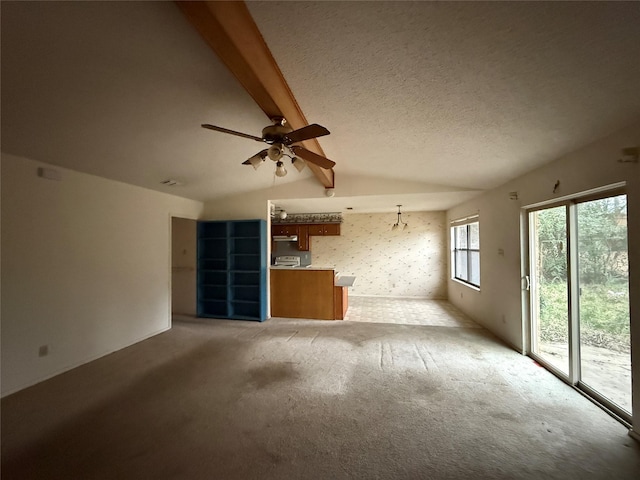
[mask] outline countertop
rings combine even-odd
[[[355,282],[356,278],[355,276],[339,276],[335,281],[335,286],[344,287],[349,287],[353,286],[354,282]]]
[[[330,267],[313,267],[315,266],[307,267],[278,266],[272,265],[270,267],[271,269],[284,270],[309,271],[334,271],[336,278],[335,282],[335,286],[346,287],[352,287],[356,279],[356,276],[341,276],[338,271],[335,271],[335,269]]]

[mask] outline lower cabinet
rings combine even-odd
[[[198,242],[197,313],[199,317],[205,317],[264,321],[267,317],[266,280],[267,282],[266,225],[265,220],[243,220],[241,221],[208,221],[198,222]]]
[[[334,291],[335,271],[330,269],[294,269],[271,269],[270,279],[271,283],[271,316],[276,317],[334,320]]]
[[[348,288],[343,286],[334,286],[334,316],[336,320],[344,320],[348,307]]]

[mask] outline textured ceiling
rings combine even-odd
[[[351,200],[363,211],[383,210],[382,204],[404,203],[447,208],[468,197],[468,192],[456,196],[453,192],[491,188],[618,129],[640,117],[640,3],[632,2],[467,2],[255,2],[248,7],[308,120],[328,127],[332,134],[319,140],[328,157],[336,161],[337,192],[343,176],[366,176],[452,186],[438,198],[395,195],[378,197],[372,191]],[[271,164],[255,171],[239,164],[262,147],[258,143],[201,129],[200,123],[210,123],[258,135],[268,119],[206,45],[174,4],[167,2],[2,2],[2,151],[200,200],[270,187],[275,182]],[[292,169],[278,184],[309,178],[311,174]],[[172,177],[187,184],[169,190],[158,183]]]
[[[327,155],[338,162],[337,172],[378,175],[478,189],[491,188],[631,123],[640,113],[640,3],[633,2],[249,2],[248,6],[291,88],[308,117],[327,125],[333,133],[321,142]]]
[[[8,2],[2,1],[2,151],[129,183],[201,200],[217,196],[264,188],[274,183],[274,167],[266,165],[256,171],[240,163],[265,147],[260,143],[203,129],[201,123],[210,123],[259,136],[262,128],[271,122],[203,41],[173,2]],[[312,175],[308,170],[299,173],[292,167],[286,178],[276,180],[280,184]],[[159,184],[168,177],[184,182],[184,186],[167,188]]]

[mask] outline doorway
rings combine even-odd
[[[580,389],[627,422],[631,421],[631,374],[627,223],[627,204],[625,191],[617,190],[572,200],[528,211],[530,292],[531,356],[544,366],[569,383]]]
[[[172,317],[176,315],[194,317],[196,316],[196,277],[197,221],[185,218],[171,217],[171,309]]]

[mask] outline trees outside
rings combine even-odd
[[[583,344],[599,346],[628,352],[630,337],[628,275],[627,222],[627,204],[625,194],[577,204],[577,224],[578,264],[580,295],[580,333]],[[538,215],[536,227],[538,238],[538,270],[540,290],[540,340],[548,342],[567,342],[567,258],[565,209],[560,207],[545,210],[543,215]]]

